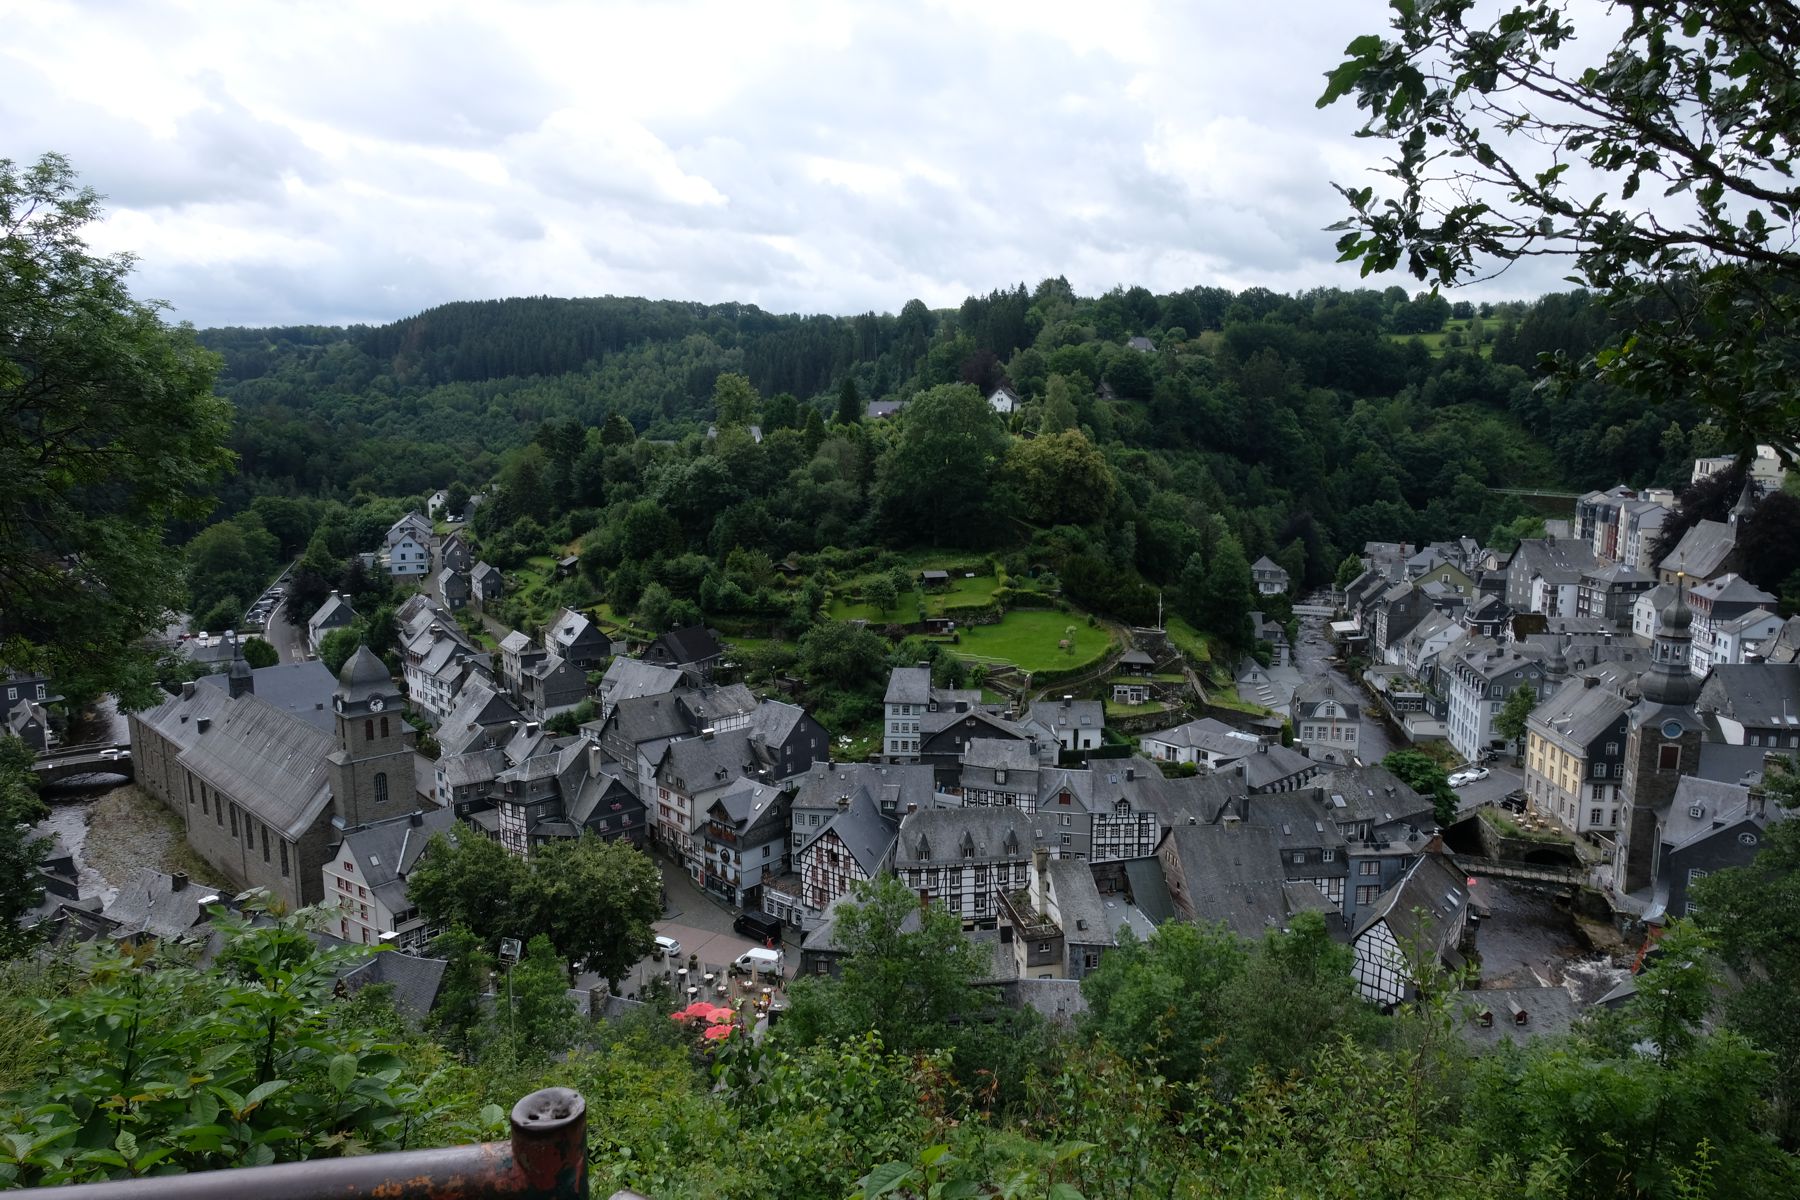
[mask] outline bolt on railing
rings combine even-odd
[[[295,1200],[587,1200],[586,1117],[583,1096],[569,1088],[549,1088],[525,1096],[512,1108],[510,1141],[306,1161],[175,1175],[143,1177],[26,1190],[13,1194],[71,1200]],[[630,1192],[617,1192],[612,1200],[644,1200]]]

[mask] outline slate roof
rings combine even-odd
[[[1662,570],[1683,572],[1691,578],[1708,579],[1719,573],[1724,567],[1735,548],[1735,528],[1727,523],[1703,519],[1688,530],[1677,545],[1658,565]]]
[[[1800,734],[1800,665],[1761,663],[1757,664],[1730,664],[1714,666],[1702,686],[1695,707],[1702,712],[1711,712],[1746,725],[1759,728],[1779,727]]]
[[[730,718],[751,714],[753,719],[759,708],[759,700],[743,683],[680,691],[679,704],[689,712],[695,728],[701,730]],[[774,713],[768,718],[772,728],[779,724]]]
[[[1272,786],[1295,777],[1318,773],[1322,764],[1299,752],[1283,746],[1263,743],[1255,751],[1237,760],[1248,787],[1253,791]]]
[[[1521,540],[1512,565],[1523,568],[1525,579],[1540,575],[1551,584],[1571,584],[1579,582],[1583,572],[1593,568],[1597,561],[1590,543],[1568,538],[1546,538]]]
[[[691,626],[683,628],[671,630],[659,637],[653,645],[661,646],[672,662],[685,665],[709,662],[722,654],[722,648],[711,630],[703,626]]]
[[[1285,855],[1299,849],[1328,848],[1341,851],[1347,843],[1333,820],[1329,820],[1316,801],[1304,793],[1289,792],[1237,798],[1230,806],[1250,825],[1269,830],[1279,851]],[[1308,875],[1330,876],[1347,873],[1347,862],[1341,852],[1332,862],[1307,864]]]
[[[894,847],[898,825],[893,821],[883,816],[867,789],[860,789],[851,795],[848,807],[833,814],[799,851],[803,854],[828,832],[834,834],[857,862],[865,875],[873,877]]]
[[[499,568],[484,561],[478,561],[471,570],[471,576],[474,582],[478,585],[482,584],[489,576],[503,578],[503,574]]]
[[[288,714],[325,733],[335,734],[334,715],[331,700],[338,683],[323,664],[315,660],[300,663],[280,664],[251,670],[254,695],[266,704]],[[227,690],[228,678],[224,673],[202,677],[197,683],[201,686],[223,692]]]
[[[641,745],[661,738],[684,737],[692,733],[687,716],[676,701],[666,696],[651,695],[621,701],[616,705],[606,724],[609,733],[633,745]]]
[[[199,732],[200,708],[190,708],[191,720],[181,726],[178,707],[154,724],[167,735],[173,720],[185,736],[172,738],[184,747],[177,760],[239,803],[246,811],[290,840],[302,835],[318,818],[330,800],[326,758],[335,748],[335,739],[252,694],[235,699],[225,697],[206,732]],[[161,715],[166,708],[193,704],[178,697],[154,711]]]
[[[1760,746],[1741,746],[1708,740],[1702,742],[1695,774],[1702,779],[1748,786],[1760,784],[1763,778],[1767,754],[1783,752]]]
[[[1571,679],[1529,715],[1528,725],[1535,732],[1578,757],[1586,757],[1589,745],[1600,735],[1612,727],[1634,707],[1634,701],[1598,681],[1589,687],[1585,677]]]
[[[767,699],[758,703],[751,713],[749,728],[752,738],[771,748],[784,744],[808,715],[805,709],[787,702]]]
[[[962,861],[965,838],[972,847],[975,860],[1028,857],[1036,844],[1033,827],[1034,817],[1010,805],[921,809],[902,818],[895,856],[896,867],[937,865]],[[929,848],[929,854],[920,854],[921,838]]]
[[[904,703],[923,705],[929,703],[931,690],[931,677],[929,668],[915,667],[896,667],[891,670],[889,682],[884,698],[884,704]]]
[[[743,775],[754,772],[760,764],[750,745],[748,731],[740,729],[705,737],[686,738],[669,744],[659,767],[659,775],[666,773],[684,790],[691,795],[716,789]]]
[[[367,645],[359,645],[338,674],[338,690],[343,691],[347,703],[357,703],[376,695],[388,695],[394,691],[393,680],[385,664]]]
[[[1715,631],[1721,633],[1736,634],[1758,625],[1777,619],[1776,614],[1765,608],[1756,607],[1732,619],[1715,623]]]
[[[403,912],[408,906],[405,878],[411,872],[432,837],[441,834],[454,841],[458,823],[451,809],[441,808],[397,817],[361,826],[345,832],[333,851],[334,859],[353,855],[363,882],[392,913]]]
[[[621,701],[649,695],[663,695],[675,690],[681,685],[682,673],[680,668],[665,666],[619,655],[610,662],[600,684],[600,695],[608,707]]]
[[[907,764],[887,765],[815,762],[808,770],[786,781],[795,791],[795,807],[811,809],[834,807],[839,796],[853,795],[860,790],[866,793],[879,809],[884,808],[903,815],[909,804],[922,808],[932,807],[936,792],[933,768],[927,764]]]
[[[1475,989],[1455,994],[1452,998],[1458,1019],[1458,1031],[1466,1044],[1477,1054],[1491,1051],[1508,1041],[1521,1045],[1534,1039],[1560,1036],[1571,1031],[1581,1015],[1580,1005],[1563,987],[1552,987]],[[1525,1025],[1516,1024],[1514,1006],[1525,1015]],[[1491,1025],[1484,1026],[1479,1018],[1484,1012],[1492,1017]]]
[[[1174,826],[1166,836],[1165,846],[1178,860],[1188,904],[1197,923],[1222,922],[1241,937],[1260,938],[1267,929],[1284,927],[1289,913],[1282,887],[1285,877],[1275,838],[1268,829],[1249,825]]]
[[[1017,740],[974,737],[964,745],[961,761],[964,767],[990,770],[1027,771],[1038,769],[1039,761],[1030,742]]]
[[[1154,926],[1177,917],[1160,857],[1152,856],[1125,860],[1124,865],[1132,902]]]
[[[229,897],[231,891],[209,883],[188,880],[177,892],[174,877],[148,867],[139,867],[119,889],[113,901],[106,906],[102,915],[115,925],[114,935],[123,937],[141,934],[161,939],[174,939],[196,932],[195,927],[210,919],[201,901],[210,896],[215,902]],[[204,936],[205,930],[199,930],[196,936]]]
[[[1144,734],[1142,740],[1153,740],[1179,747],[1192,748],[1235,757],[1255,752],[1261,740],[1253,735],[1244,733],[1214,718],[1201,718],[1170,729]]]
[[[1049,701],[1039,700],[1026,711],[1025,720],[1039,722],[1056,733],[1071,732],[1076,733],[1085,729],[1100,731],[1104,724],[1104,706],[1101,701],[1093,700]]]
[[[1366,911],[1357,926],[1354,937],[1359,937],[1379,921],[1385,920],[1399,945],[1404,949],[1420,943],[1435,946],[1439,955],[1445,949],[1458,912],[1467,904],[1468,890],[1463,875],[1445,855],[1430,853],[1421,856],[1401,879],[1380,896]]]
[[[749,830],[766,814],[775,807],[783,794],[782,789],[774,785],[747,778],[741,778],[713,800],[712,808],[721,808],[731,822],[741,831]]]
[[[1690,599],[1709,599],[1714,606],[1742,604],[1762,605],[1775,602],[1775,596],[1757,587],[1736,573],[1728,573],[1719,577],[1701,582],[1690,589]]]
[[[446,960],[409,955],[385,948],[348,966],[337,976],[351,993],[371,984],[387,984],[392,986],[392,999],[397,1010],[414,1022],[422,1022],[428,1017],[441,989],[442,978],[448,965]],[[347,944],[336,939],[328,939],[330,943]]]
[[[1421,795],[1387,769],[1376,764],[1358,768],[1339,768],[1316,778],[1312,783],[1313,791],[1325,801],[1322,809],[1340,824],[1368,821],[1377,827],[1393,822],[1411,819],[1421,821],[1426,829],[1435,827],[1434,805],[1430,799]]]
[[[320,631],[346,626],[354,622],[357,616],[349,601],[345,599],[337,592],[332,592],[308,621],[308,630],[316,637]]]
[[[1061,927],[1066,941],[1083,944],[1109,945],[1116,943],[1112,924],[1087,862],[1070,858],[1054,858],[1048,863],[1046,869],[1059,913]]]
[[[467,597],[470,592],[470,584],[466,577],[451,567],[445,567],[439,572],[438,583],[441,594],[447,597],[458,596]]]
[[[497,748],[442,756],[436,765],[444,774],[446,786],[454,789],[493,781],[505,767],[505,760]]]
[[[453,707],[439,727],[436,737],[442,750],[452,756],[466,752],[473,745],[482,740],[486,732],[510,727],[511,723],[522,719],[519,711],[505,694],[487,680],[477,679],[468,682],[458,694]]]
[[[1681,779],[1669,808],[1661,823],[1661,840],[1674,851],[1747,820],[1761,827],[1766,825],[1772,815],[1779,818],[1781,806],[1766,804],[1759,812],[1752,806],[1749,787],[1690,776]],[[1692,815],[1696,807],[1701,815]]]

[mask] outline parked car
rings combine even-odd
[[[780,919],[764,912],[751,910],[740,913],[734,921],[734,929],[738,934],[762,942],[766,945],[780,945],[783,933],[783,926]]]
[[[1478,766],[1471,766],[1455,772],[1448,777],[1448,782],[1451,787],[1458,788],[1488,778],[1491,773],[1487,768]]]
[[[678,958],[682,953],[682,947],[678,940],[662,935],[657,935],[654,940],[657,952],[668,958]]]
[[[1502,799],[1501,806],[1517,814],[1522,814],[1527,806],[1526,794],[1521,790],[1515,790]]]

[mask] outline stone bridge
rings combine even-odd
[[[129,779],[134,777],[134,766],[129,743],[98,742],[71,746],[60,746],[38,757],[32,767],[39,784],[56,783],[76,776],[96,774],[115,774]]]

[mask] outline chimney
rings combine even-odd
[[[710,726],[701,730],[701,734],[702,740],[711,741],[715,734],[715,730]]]
[[[1062,697],[1062,707],[1067,708],[1071,707],[1072,703],[1072,695],[1066,694]]]
[[[918,806],[916,802],[910,802],[909,800],[906,810],[907,815],[915,814],[918,810]]]
[[[197,732],[204,733],[209,730],[211,723],[211,719],[206,717],[197,718],[196,724]]]
[[[1135,781],[1135,767],[1127,766],[1124,773],[1125,781],[1130,782]]]
[[[184,872],[176,872],[171,875],[171,885],[170,889],[172,893],[184,891],[189,883],[189,876]]]
[[[1590,689],[1596,686],[1599,682],[1598,678],[1592,675],[1583,676],[1583,685],[1584,689]]]
[[[191,681],[182,682],[181,689],[181,696],[183,700],[192,700],[195,694],[195,683]]]
[[[421,827],[423,823],[423,813],[416,810],[409,814],[409,825],[413,827]]]
[[[850,806],[851,799],[848,794],[838,796],[837,803],[838,812],[846,812]]]
[[[1033,868],[1036,881],[1036,894],[1035,903],[1039,914],[1048,915],[1048,883],[1047,870],[1049,858],[1048,847],[1038,846],[1033,849]]]
[[[528,721],[523,728],[528,737],[535,736],[540,732],[541,727],[539,723],[535,721]]]

